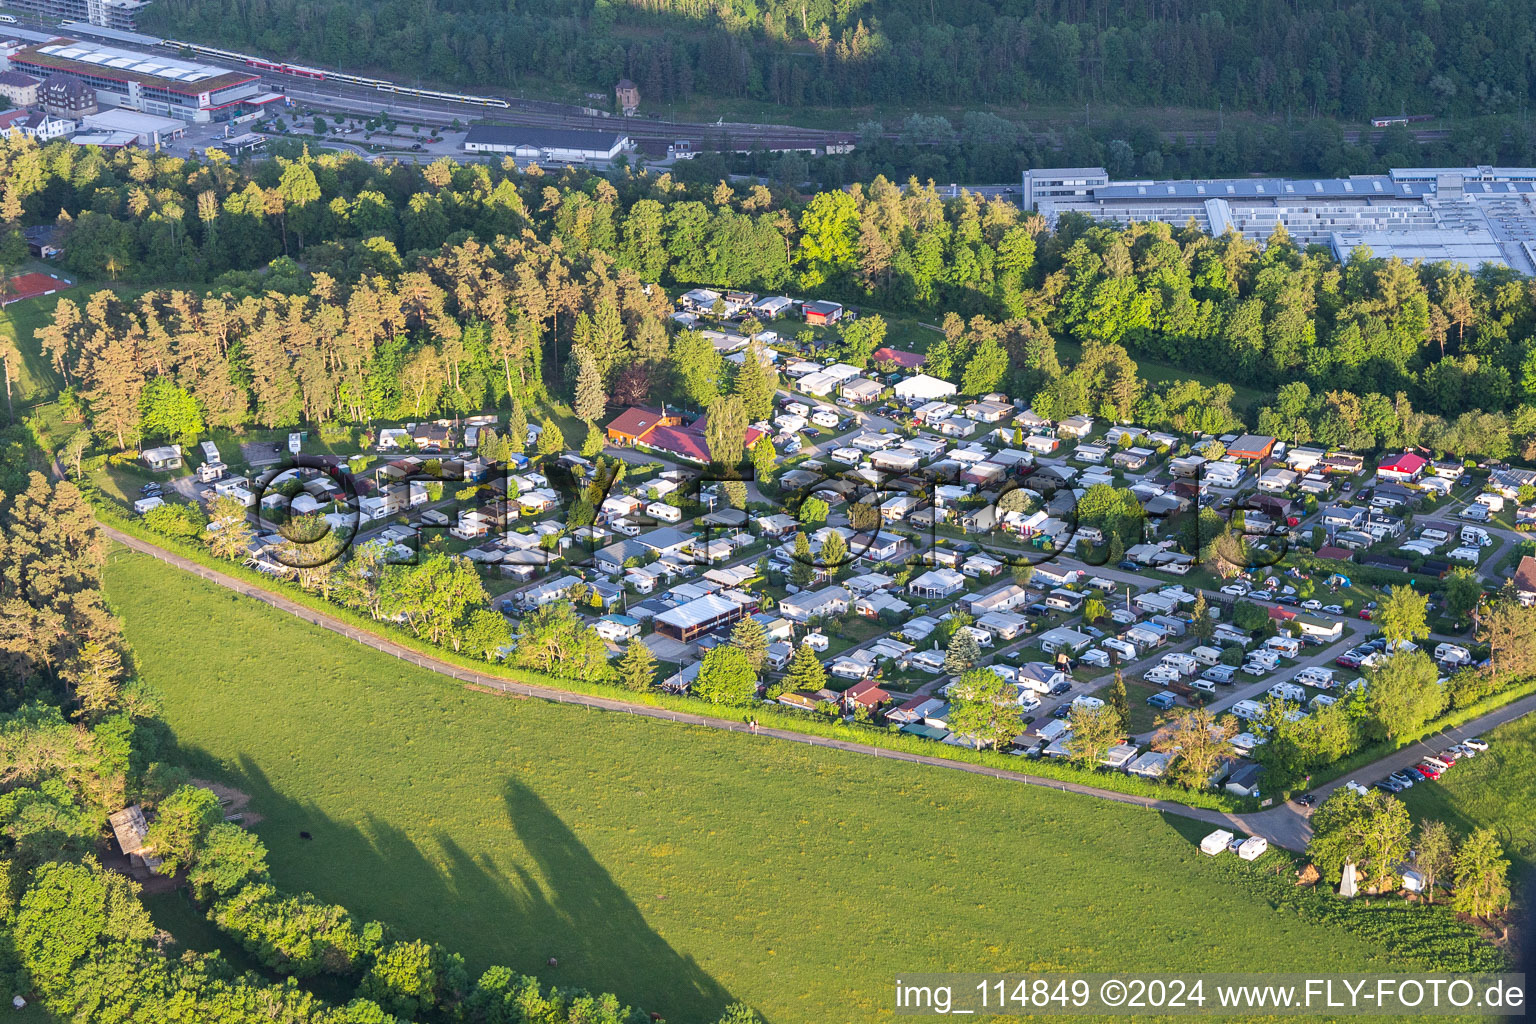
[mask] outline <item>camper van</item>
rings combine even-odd
[[[1206,666],[1215,666],[1220,664],[1221,652],[1215,648],[1207,646],[1197,646],[1190,652],[1190,656],[1200,664]]]
[[[1202,693],[1213,695],[1216,693],[1216,683],[1209,679],[1204,678],[1200,678],[1193,681],[1191,685],[1193,689]]]
[[[1115,652],[1125,658],[1132,659],[1138,657],[1139,653],[1135,645],[1118,637],[1112,637],[1103,641],[1102,647]]]
[[[1299,703],[1304,702],[1306,698],[1306,694],[1303,688],[1292,683],[1283,682],[1272,685],[1266,692],[1270,697],[1281,700]]]
[[[1449,643],[1438,643],[1434,651],[1434,657],[1437,662],[1457,666],[1469,663],[1471,659],[1470,652],[1464,647]]]
[[[1319,688],[1331,688],[1334,684],[1333,670],[1317,666],[1313,666],[1300,670],[1295,677],[1295,682]]]
[[[1237,668],[1232,666],[1222,665],[1215,665],[1202,672],[1200,678],[1214,682],[1220,685],[1231,685],[1236,678]]]
[[[1252,700],[1239,700],[1230,709],[1233,715],[1243,721],[1251,722],[1260,720],[1265,714],[1264,706]]]
[[[1173,669],[1181,675],[1188,676],[1196,675],[1200,668],[1200,664],[1189,654],[1176,652],[1165,655],[1162,659],[1162,664]]]

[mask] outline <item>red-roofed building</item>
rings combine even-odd
[[[705,429],[706,419],[702,418],[687,427],[678,425],[654,426],[647,431],[641,440],[635,442],[664,453],[693,462],[707,463],[711,460]],[[750,426],[744,433],[744,446],[750,448],[764,433]]]
[[[1428,464],[1428,460],[1416,453],[1406,452],[1383,461],[1378,467],[1377,473],[1379,478],[1397,482],[1410,482],[1418,479]]]
[[[678,427],[683,423],[682,417],[640,407],[631,407],[622,413],[605,427],[609,442],[621,445],[631,445],[644,442],[648,435],[658,427]]]
[[[802,307],[804,318],[807,324],[829,326],[841,320],[844,310],[840,304],[828,301],[814,301],[805,303]]]
[[[886,701],[890,699],[890,694],[871,680],[866,680],[855,684],[843,693],[843,700],[845,711],[851,712],[855,707],[860,706],[873,710]]]
[[[903,369],[910,370],[923,366],[927,358],[921,353],[909,352],[888,347],[878,348],[872,355],[874,363],[892,362]]]
[[[1325,545],[1317,549],[1316,553],[1318,557],[1343,561],[1347,561],[1351,560],[1354,552],[1350,549],[1331,545]]]
[[[1536,602],[1536,558],[1527,555],[1522,557],[1512,578],[1513,587],[1521,604],[1529,606]]]
[[[1272,436],[1245,434],[1233,441],[1226,449],[1226,454],[1234,458],[1253,461],[1269,458],[1274,446],[1275,440]]]
[[[1267,607],[1268,616],[1272,619],[1283,622],[1292,620],[1297,617],[1297,612],[1284,606],[1277,605]]]

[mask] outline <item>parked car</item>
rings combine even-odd
[[[1426,761],[1425,762],[1415,766],[1416,770],[1427,779],[1432,780],[1439,780],[1443,770]]]
[[[1249,588],[1247,584],[1243,583],[1235,583],[1226,585],[1221,588],[1220,592],[1227,595],[1237,597],[1242,597],[1249,593]]]
[[[1301,606],[1304,610],[1315,611],[1321,610],[1322,607],[1321,602],[1315,599],[1309,599],[1302,602]]]
[[[1373,610],[1369,608],[1361,610],[1358,615],[1359,618],[1363,620],[1369,621],[1373,620]]]
[[[1470,737],[1462,741],[1463,745],[1475,751],[1482,752],[1486,752],[1489,748],[1489,744],[1485,741],[1478,737]]]
[[[1155,707],[1165,710],[1173,706],[1176,702],[1176,698],[1174,694],[1168,691],[1161,691],[1150,695],[1146,699],[1146,703]]]
[[[1344,610],[1340,605],[1336,604],[1324,605],[1321,610],[1328,614],[1337,615],[1342,615]]]
[[[1299,604],[1298,600],[1294,595],[1286,594],[1282,594],[1275,598],[1276,603],[1284,605],[1293,606]]]
[[[1410,788],[1414,783],[1416,778],[1421,782],[1423,777],[1419,777],[1407,771],[1400,770],[1396,772],[1392,773],[1390,777],[1396,780],[1406,788]]]
[[[1402,792],[1406,788],[1394,779],[1389,777],[1378,781],[1375,785],[1375,787],[1388,793],[1395,794]]]
[[[1135,573],[1140,573],[1142,566],[1133,560],[1125,559],[1117,563],[1117,568],[1124,571]]]

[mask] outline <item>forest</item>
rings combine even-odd
[[[1457,116],[1520,112],[1533,84],[1536,12],[1516,0],[1292,0],[1175,0],[1158,4],[1040,0],[1017,5],[973,0],[939,6],[928,0],[732,0],[707,5],[691,0],[540,0],[516,3],[329,0],[164,0],[145,10],[145,27],[175,37],[258,49],[270,55],[351,69],[372,68],[490,91],[519,92],[544,81],[609,92],[624,75],[634,80],[651,106],[701,97],[744,98],[793,107],[929,103],[1005,105],[1111,103],[1129,106],[1185,106],[1352,119],[1407,112]]]
[[[611,177],[438,161],[424,167],[331,154],[241,164],[11,142],[0,149],[0,261],[17,246],[19,224],[54,220],[66,242],[65,266],[88,280],[113,283],[85,301],[63,300],[35,340],[61,383],[65,421],[85,426],[74,445],[118,451],[219,426],[355,425],[555,399],[576,401],[579,418],[599,423],[608,409],[663,397],[700,412],[733,395],[756,414],[774,382],[722,359],[704,337],[673,324],[663,287],[711,285],[843,300],[869,314],[844,326],[828,351],[866,366],[884,337],[884,313],[933,323],[927,369],[973,395],[1001,389],[1057,416],[1086,411],[1185,428],[1247,424],[1289,439],[1368,450],[1416,443],[1452,455],[1536,454],[1536,291],[1514,272],[1383,261],[1358,252],[1347,264],[1277,234],[1264,245],[1156,223],[1116,229],[1067,216],[1054,229],[1005,200],[941,196],[931,183],[875,181],[807,196],[785,189],[687,183],[628,168]],[[1219,395],[1194,378],[1201,373],[1229,383]],[[1144,376],[1137,359],[1170,369]],[[775,325],[790,340],[802,329]]]

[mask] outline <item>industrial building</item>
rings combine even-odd
[[[9,69],[44,79],[39,91],[40,100],[47,109],[51,90],[78,89],[64,84],[76,80],[93,92],[99,108],[121,107],[189,122],[224,121],[284,100],[281,95],[263,92],[258,76],[156,54],[152,55],[100,44],[64,39],[23,48],[8,56]],[[96,112],[79,108],[72,105],[73,117]]]
[[[476,125],[469,128],[464,143],[465,152],[508,154],[519,160],[567,163],[577,163],[612,160],[631,145],[629,138],[621,133],[545,128],[490,125]]]
[[[119,108],[115,108],[84,117],[82,121],[82,131],[92,131],[110,133],[125,133],[134,136],[128,143],[150,148],[154,148],[165,142],[181,138],[185,134],[186,122],[178,119],[157,116]]]
[[[1231,229],[1261,244],[1282,224],[1297,245],[1328,245],[1341,260],[1363,245],[1377,257],[1459,262],[1475,271],[1485,265],[1509,267],[1530,276],[1536,272],[1536,168],[1484,167],[1391,169],[1387,174],[1311,179],[1256,178],[1176,181],[1109,181],[1102,168],[1031,169],[1022,176],[1025,207],[1038,209],[1053,225],[1062,214],[1074,212],[1116,224],[1164,221],[1180,228],[1191,219],[1216,237]]]

